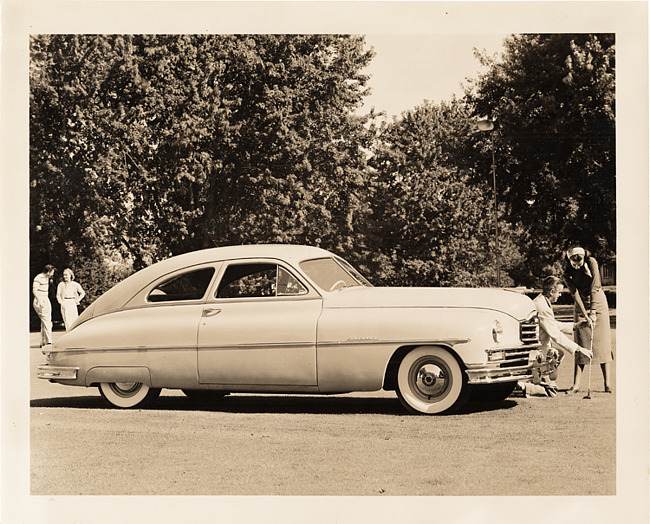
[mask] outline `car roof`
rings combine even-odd
[[[133,296],[154,280],[160,277],[183,268],[207,263],[231,260],[241,258],[275,258],[293,263],[297,263],[309,259],[333,256],[330,252],[317,247],[303,245],[281,244],[252,244],[211,248],[186,253],[168,258],[136,272],[114,286],[92,303],[82,315],[85,319],[121,309]]]
[[[173,261],[178,263],[178,267],[213,261],[221,261],[239,258],[256,257],[264,257],[281,258],[287,260],[300,261],[311,258],[326,256],[331,256],[332,253],[317,247],[304,245],[284,244],[252,244],[248,245],[242,245],[219,247],[204,249],[175,256],[160,262],[157,264],[162,264]]]

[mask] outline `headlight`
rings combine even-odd
[[[492,334],[494,342],[496,343],[500,342],[501,338],[503,334],[503,329],[501,323],[497,320],[493,323],[492,330]]]

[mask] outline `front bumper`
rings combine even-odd
[[[488,384],[510,382],[521,380],[531,380],[535,375],[535,369],[539,367],[543,361],[543,354],[539,349],[539,345],[533,346],[528,345],[522,347],[506,349],[500,349],[492,352],[499,355],[497,359],[486,362],[473,364],[466,364],[466,371],[469,384]]]
[[[38,378],[50,380],[76,380],[79,371],[79,367],[71,367],[53,366],[48,364],[46,365],[42,365],[38,367]]]

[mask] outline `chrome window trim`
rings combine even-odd
[[[221,303],[234,302],[239,303],[256,301],[283,300],[305,300],[309,299],[322,298],[312,285],[308,284],[303,273],[297,270],[285,260],[270,258],[246,258],[227,260],[223,261],[221,268],[217,272],[215,280],[213,280],[206,302],[209,303]],[[232,297],[224,298],[216,297],[222,279],[228,267],[233,265],[256,264],[263,264],[265,263],[281,267],[299,282],[307,291],[307,293],[296,295],[279,295],[259,297]]]

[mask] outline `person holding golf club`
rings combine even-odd
[[[609,311],[605,294],[602,288],[599,269],[596,259],[580,245],[574,245],[566,251],[567,262],[564,273],[565,282],[574,300],[574,320],[581,318],[585,319],[585,327],[577,327],[575,331],[575,341],[582,346],[591,347],[593,351],[593,360],[600,364],[604,382],[604,389],[605,393],[611,393],[610,376],[610,369],[613,356],[611,341]],[[580,354],[576,354],[574,370],[574,384],[566,393],[577,393],[580,389],[582,376],[585,364],[591,364],[587,358]],[[589,383],[589,396],[591,387]]]
[[[537,310],[540,326],[540,332],[539,337],[541,345],[540,349],[544,352],[546,362],[553,363],[554,371],[548,375],[542,376],[541,384],[535,384],[531,382],[519,383],[519,388],[523,391],[525,396],[537,396],[556,397],[558,388],[554,381],[557,377],[557,370],[562,360],[565,350],[572,354],[584,356],[584,358],[591,359],[593,355],[592,351],[580,346],[566,335],[571,334],[576,326],[575,322],[561,322],[555,319],[552,304],[556,302],[564,287],[561,279],[554,276],[549,276],[544,279],[542,286],[542,291],[533,301]]]

